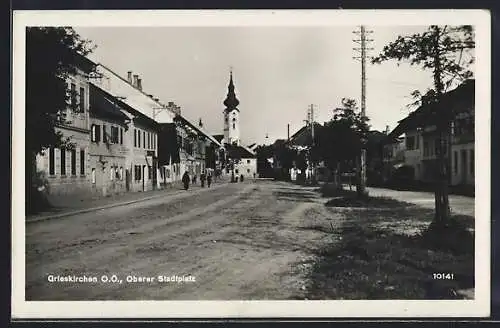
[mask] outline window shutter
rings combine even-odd
[[[103,142],[107,143],[105,142],[107,142],[106,126],[107,125],[103,125],[103,140],[102,138]]]
[[[123,144],[123,128],[120,128],[120,144]]]

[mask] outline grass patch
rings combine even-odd
[[[433,216],[433,211],[416,207],[403,208],[399,203],[400,209],[388,212],[375,208],[351,213],[338,233],[341,239],[319,252],[309,278],[310,283],[306,297],[310,299],[463,299],[456,291],[474,287],[474,234],[468,230],[474,225],[473,218],[462,216],[454,216],[448,227],[429,225]],[[418,233],[408,236],[403,233],[414,221],[424,228]],[[452,273],[454,279],[437,280],[433,277],[434,273]]]
[[[316,190],[321,193],[322,197],[345,197],[350,196],[354,197],[356,195],[356,191],[343,189],[342,185],[335,184],[331,183],[325,183],[320,187]]]
[[[328,201],[325,205],[331,207],[343,207],[366,208],[364,207],[373,208],[394,208],[412,206],[416,206],[410,203],[398,201],[394,199],[386,197],[373,197],[371,196],[358,198],[356,192],[349,192],[348,194],[341,197],[334,198]]]

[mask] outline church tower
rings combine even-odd
[[[239,116],[239,109],[236,107],[239,105],[239,101],[236,97],[234,89],[232,70],[230,72],[230,79],[228,87],[228,93],[226,99],[224,100],[224,104],[226,107],[224,110],[224,140],[226,143],[240,145],[240,139]]]

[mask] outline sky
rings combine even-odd
[[[315,120],[320,123],[330,120],[334,108],[339,106],[343,97],[354,98],[360,105],[361,89],[361,62],[352,57],[359,55],[352,48],[360,46],[354,43],[356,26],[267,27],[263,26],[178,27],[75,27],[76,31],[84,38],[92,41],[97,47],[89,57],[93,60],[106,66],[125,78],[129,70],[140,76],[144,92],[157,96],[164,103],[173,101],[180,106],[183,115],[195,123],[201,118],[207,131],[213,134],[223,134],[223,102],[227,94],[230,67],[232,67],[236,94],[239,100],[241,141],[245,145],[270,143],[279,138],[287,138],[287,123],[292,134],[303,126],[308,107],[313,103],[315,110]],[[392,130],[411,110],[406,106],[412,102],[411,92],[417,89],[424,91],[432,85],[431,72],[405,63],[387,62],[374,66],[367,60],[366,73],[366,113],[373,129],[384,131],[387,125]],[[367,53],[373,56],[378,54],[387,43],[395,40],[399,36],[425,31],[425,26],[367,26],[367,30],[374,31],[367,37],[374,40],[367,46],[375,48]]]

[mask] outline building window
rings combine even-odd
[[[76,175],[76,149],[72,149],[71,152],[71,175],[74,176]]]
[[[80,173],[81,175],[85,175],[85,151],[86,150],[82,149],[80,151]]]
[[[119,143],[119,132],[118,127],[112,126],[111,127],[111,138],[110,143],[117,144]]]
[[[77,108],[75,107],[77,106],[76,101],[76,85],[73,83],[71,83],[70,90],[70,100],[71,108],[74,112]]]
[[[458,173],[458,152],[456,151],[454,151],[454,174],[457,175]]]
[[[139,165],[135,165],[134,168],[134,177],[135,181],[140,181],[141,179],[141,166]]]
[[[81,113],[84,113],[85,111],[85,89],[82,87],[80,87],[79,98],[79,109]]]
[[[123,144],[123,128],[120,128],[120,144]]]
[[[49,151],[49,174],[51,175],[55,175],[55,150],[54,148],[50,148]]]
[[[247,164],[250,164],[250,160],[247,160]]]
[[[228,123],[228,117],[226,115],[225,119],[225,123]]]
[[[236,120],[236,118],[234,116],[232,120],[234,123]]]
[[[134,129],[134,147],[137,147],[137,129]]]
[[[474,175],[475,168],[474,155],[474,150],[470,150],[470,154],[469,159],[470,163],[469,165],[470,173],[473,177]]]
[[[144,130],[143,132],[143,136],[142,134],[143,140],[142,138],[143,142],[142,147],[145,148],[146,148],[146,134]]]
[[[106,125],[103,124],[103,142],[106,143],[108,142],[106,129]]]
[[[250,169],[247,169],[247,173],[250,173]]]
[[[66,175],[66,154],[65,149],[61,149],[60,152],[60,161],[61,175]]]
[[[100,142],[100,125],[96,125],[94,123],[91,128],[91,141],[94,142]]]
[[[235,129],[235,123],[233,123],[233,129]]]
[[[408,150],[412,150],[415,149],[415,138],[414,136],[410,136],[406,138],[406,147]]]
[[[137,147],[140,148],[141,146],[141,132],[139,129],[137,132],[138,138]]]
[[[153,170],[151,166],[148,166],[148,179],[150,179],[150,181],[153,177]]]
[[[92,168],[91,173],[91,178],[92,184],[96,184],[96,175],[95,168]]]
[[[237,169],[235,169],[235,173],[238,174],[239,172],[239,170]]]

